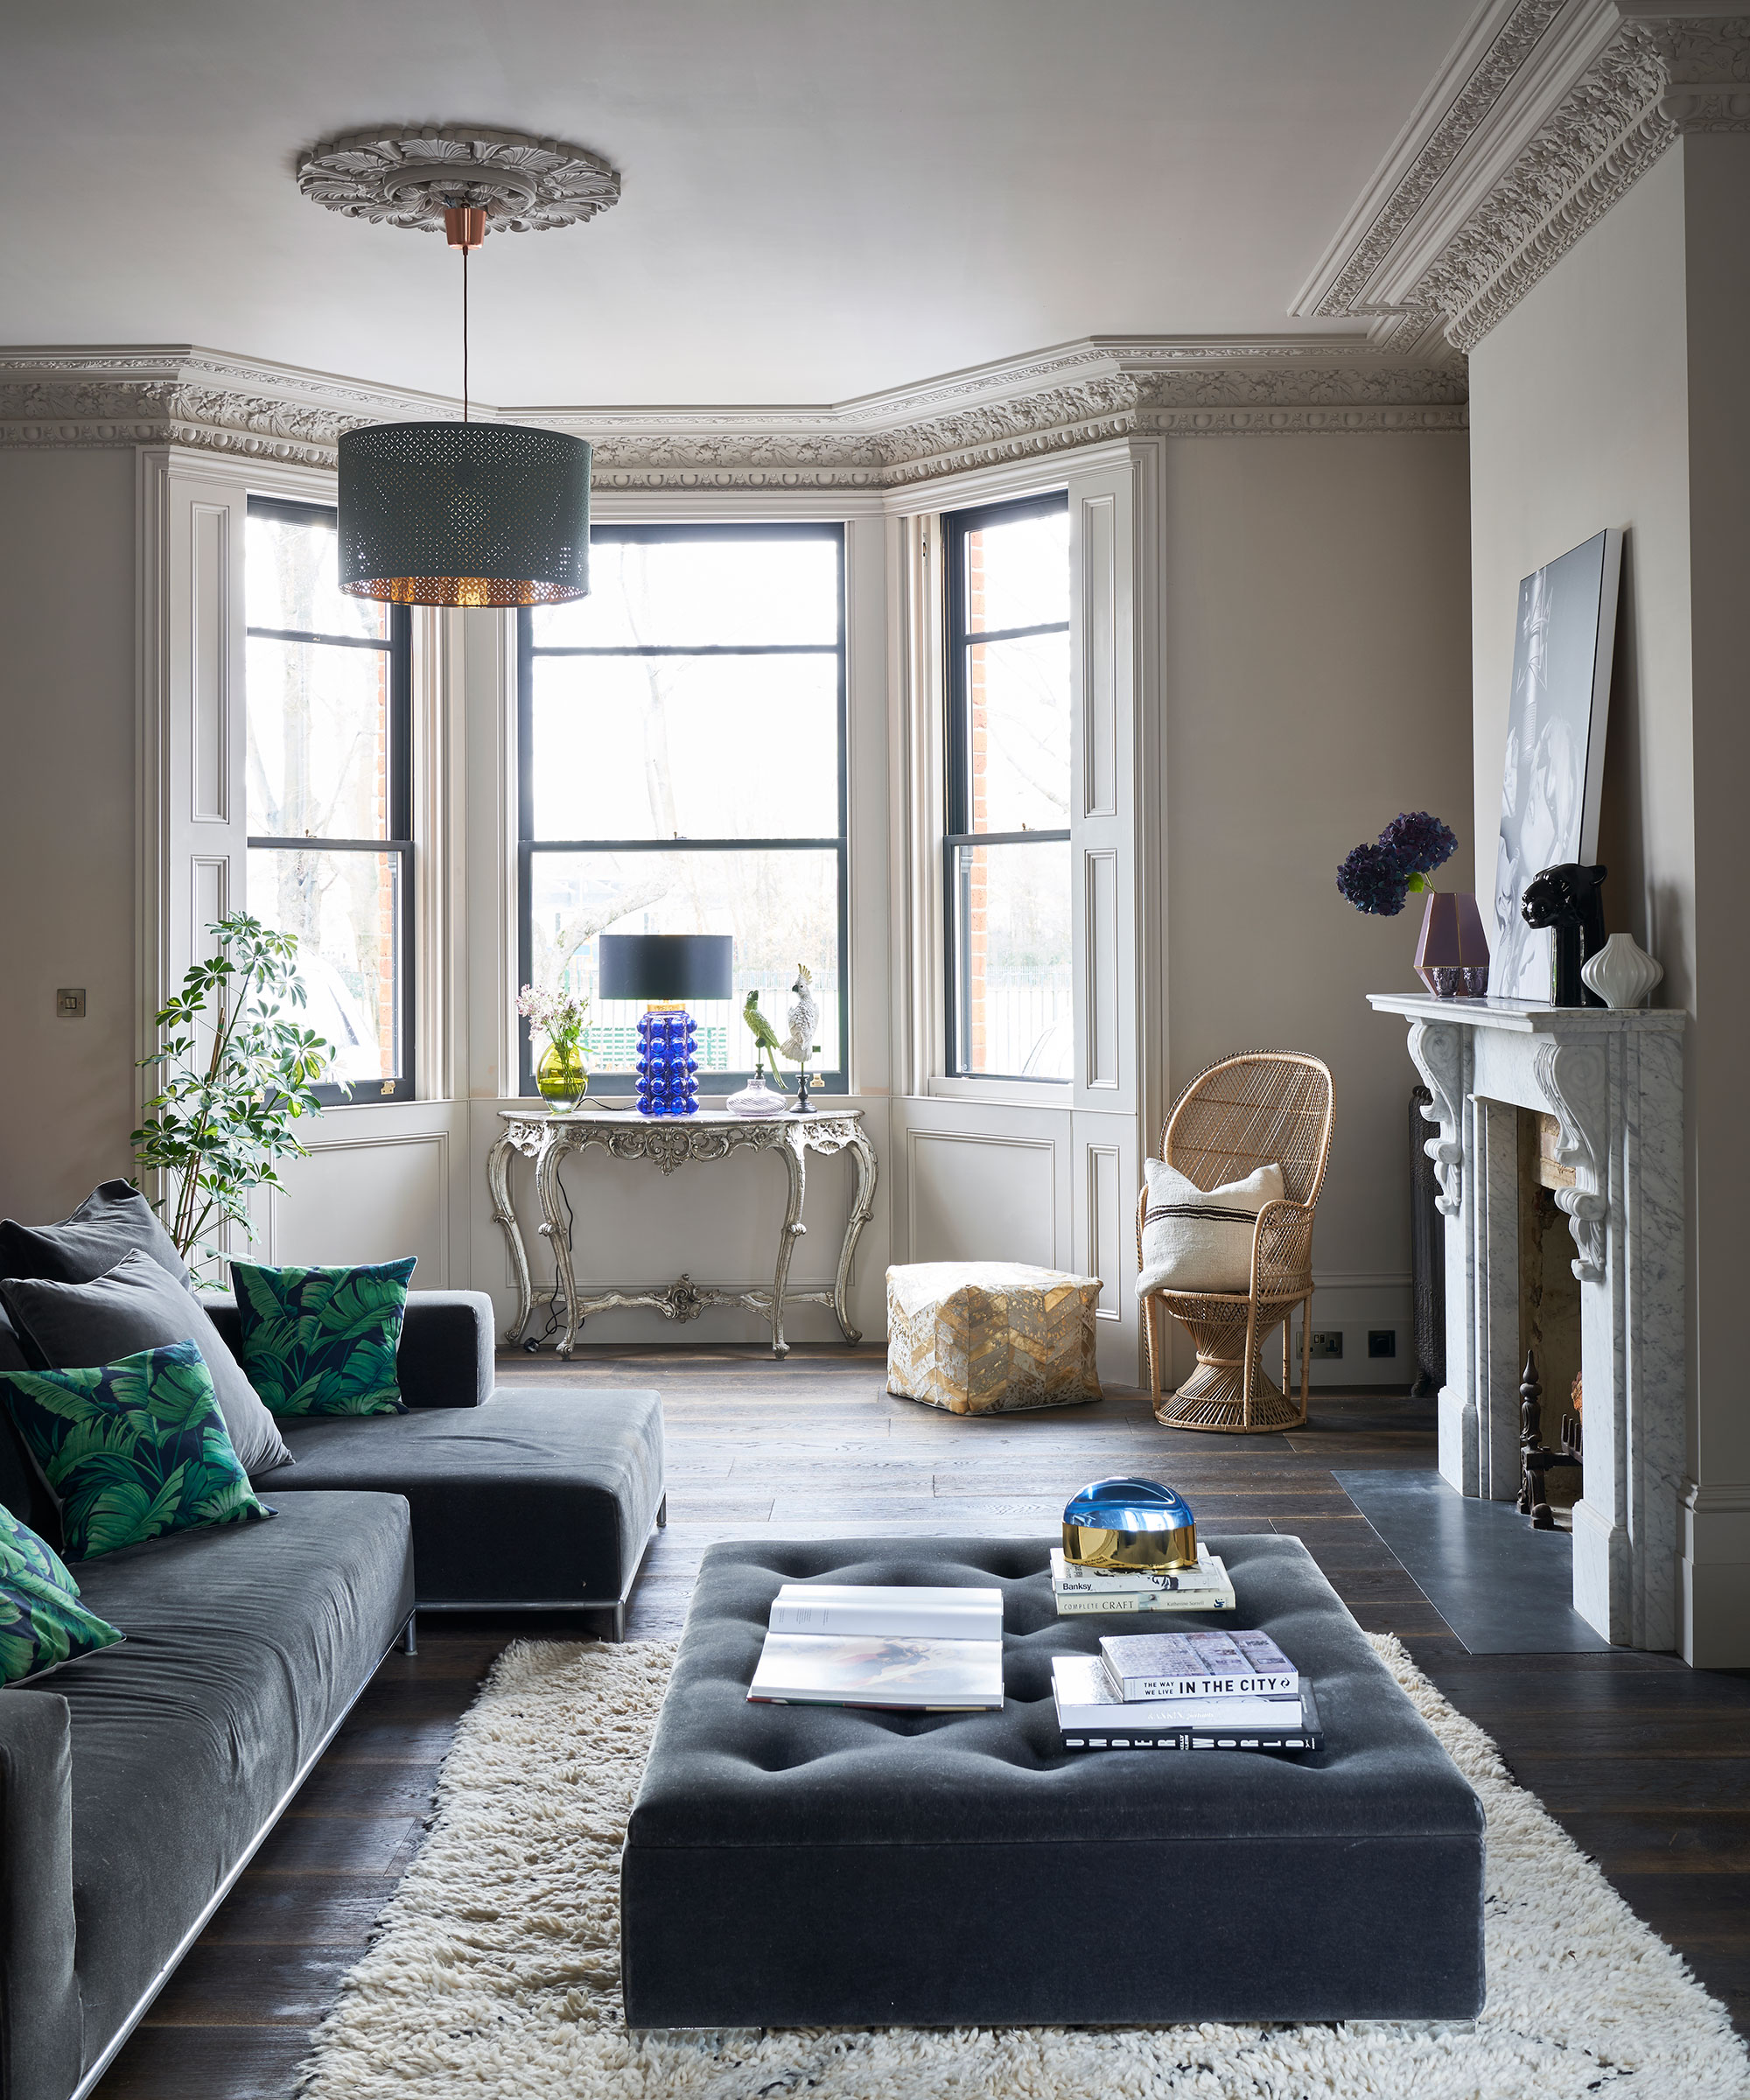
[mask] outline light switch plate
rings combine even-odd
[[[87,996],[85,987],[59,988],[56,996],[56,1011],[59,1018],[84,1018],[87,1011]]]

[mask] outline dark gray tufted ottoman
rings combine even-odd
[[[1315,1682],[1328,1748],[1320,1754],[1061,1751],[1050,1692],[1052,1654],[1092,1650],[1111,1620],[1059,1620],[1049,1595],[1046,1544],[981,1538],[719,1544],[705,1555],[676,1669],[628,1826],[622,1875],[623,1998],[632,2027],[850,2025],[1017,2025],[1472,2017],[1483,2003],[1481,1806],[1297,1539],[1259,1536],[1214,1543],[1235,1577],[1241,1623],[1265,1626]],[[811,1578],[837,1582],[1001,1584],[1005,1592],[1005,1707],[1000,1714],[932,1717],[746,1704],[771,1601],[781,1582]]]

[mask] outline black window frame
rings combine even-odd
[[[836,853],[839,1067],[811,1071],[826,1094],[849,1093],[849,842],[848,657],[845,527],[842,522],[763,522],[592,525],[591,543],[814,539],[834,542],[837,566],[836,640],[830,644],[654,645],[640,648],[588,646],[535,647],[531,609],[520,607],[517,617],[518,984],[531,982],[533,863],[535,854],[790,850]],[[534,835],[534,666],[536,656],[704,656],[831,654],[836,658],[836,701],[837,833],[830,837],[538,840]],[[536,1094],[530,1030],[518,1026],[519,1097]],[[752,1080],[752,1069],[700,1072],[701,1088],[733,1090]],[[635,1086],[631,1068],[595,1068],[591,1079]]]
[[[248,626],[247,636],[375,650],[387,654],[389,663],[389,837],[379,840],[248,835],[248,848],[282,850],[315,845],[326,852],[365,852],[398,857],[399,949],[397,997],[398,1071],[388,1079],[322,1083],[312,1089],[319,1100],[330,1103],[411,1100],[415,1094],[416,1023],[415,980],[416,952],[412,822],[412,745],[411,611],[407,606],[390,606],[388,636],[384,639]],[[248,498],[248,514],[338,532],[338,514],[334,506],[252,494]]]
[[[968,661],[971,644],[1070,631],[1069,619],[1012,628],[969,630],[966,606],[966,542],[972,534],[990,525],[1068,512],[1068,491],[1060,490],[943,514],[940,531],[944,564],[944,753],[942,858],[943,934],[943,1071],[948,1078],[1068,1088],[1068,1079],[996,1072],[972,1068],[964,1038],[967,1021],[961,996],[962,961],[968,938],[960,877],[960,853],[965,847],[1068,843],[1070,829],[998,831],[971,830]]]

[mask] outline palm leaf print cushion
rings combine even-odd
[[[0,1381],[15,1421],[61,1508],[63,1536],[69,1559],[84,1560],[173,1531],[273,1515],[254,1494],[226,1430],[209,1373],[194,1340],[185,1340],[137,1353],[104,1367],[53,1371],[4,1373]]]
[[[121,1642],[124,1635],[80,1601],[78,1586],[54,1550],[31,1529],[0,1505],[0,1684],[19,1683],[75,1657]]]
[[[416,1256],[401,1260],[356,1268],[262,1267],[234,1261],[230,1267],[241,1320],[243,1367],[250,1384],[276,1416],[366,1416],[406,1412],[396,1382],[396,1354]]]

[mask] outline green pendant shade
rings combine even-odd
[[[411,606],[502,607],[561,602],[587,594],[591,445],[568,434],[524,425],[444,422],[374,424],[344,433],[339,443],[339,576],[341,588],[355,595]]]

